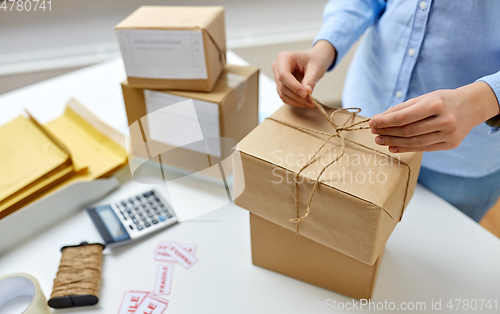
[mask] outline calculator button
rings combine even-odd
[[[138,196],[136,196],[136,200],[139,201],[142,199]]]
[[[139,226],[137,228],[139,231],[143,229],[143,227]]]
[[[158,222],[156,219],[152,219],[152,223],[155,224],[159,223]]]
[[[131,210],[129,208],[125,208],[126,212],[130,214],[131,214]]]
[[[125,201],[123,201],[120,203],[124,206],[126,206],[126,205]]]
[[[129,227],[132,231],[134,229],[132,225],[129,225]]]
[[[167,217],[170,218],[174,217],[170,214],[168,213],[167,213]]]
[[[153,199],[157,202],[161,202],[160,201],[158,197],[156,197]]]
[[[145,197],[146,199],[146,197],[154,195],[154,192],[152,191],[148,192],[147,192],[142,195]]]
[[[164,216],[160,215],[158,217],[160,221],[165,221],[166,220]]]
[[[132,213],[129,214],[132,219],[135,219],[135,215]]]
[[[148,211],[148,216],[151,218],[154,216],[149,212]]]
[[[144,224],[146,228],[150,227],[151,225],[147,222],[144,223]]]
[[[128,199],[129,203],[133,204],[134,202],[135,201],[131,198]]]

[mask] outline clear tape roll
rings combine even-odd
[[[28,274],[22,273],[13,273],[0,278],[0,309],[5,305],[11,301],[23,296],[33,297],[28,307],[23,312],[14,314],[49,314],[50,310],[47,304],[47,301],[36,278]]]

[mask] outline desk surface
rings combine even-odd
[[[314,313],[333,312],[328,305],[333,301],[352,302],[350,298],[253,266],[251,262],[248,212],[232,204],[228,204],[217,210],[192,220],[186,221],[153,236],[127,246],[106,251],[99,305],[95,307],[53,311],[55,313],[117,313],[123,292],[130,290],[150,291],[154,289],[157,262],[153,260],[153,251],[158,241],[171,241],[196,244],[199,262],[188,271],[176,264],[173,275],[172,294],[166,297],[171,303],[165,313]],[[450,299],[476,299],[480,305],[482,299],[500,302],[500,241],[466,216],[424,188],[418,186],[402,221],[387,243],[372,302],[394,302],[398,308],[402,302],[424,302],[429,312],[432,302],[441,300],[442,312],[463,312],[446,308]],[[13,118],[25,107],[44,123],[62,113],[67,98],[74,96],[87,106],[99,117],[116,128],[125,131],[127,126],[119,82],[125,77],[120,60],[114,60],[0,96],[0,125]],[[87,213],[81,211],[0,258],[0,276],[14,272],[28,272],[38,279],[46,297],[50,295],[60,256],[59,250],[61,246],[82,241],[101,241]],[[205,197],[227,203],[227,196],[212,192],[213,184],[188,178],[179,189],[180,193],[200,196],[195,198],[201,206]],[[272,80],[261,75],[261,113],[272,113],[280,104]],[[128,180],[104,201],[119,199],[149,188],[145,185]],[[233,54],[229,54],[229,62],[239,64],[245,63]],[[485,310],[476,312],[494,313],[494,306],[492,311]],[[156,186],[161,192],[165,186]],[[370,312],[366,306],[361,312]],[[126,178],[127,174],[122,171],[121,176]]]

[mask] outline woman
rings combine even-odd
[[[283,101],[289,105],[310,108],[314,106],[309,96],[318,80],[338,63],[358,38],[368,29],[354,57],[347,75],[342,99],[344,107],[360,107],[364,116],[374,116],[370,121],[372,133],[377,134],[376,143],[387,147],[393,153],[424,151],[419,182],[478,222],[500,197],[500,105],[500,9],[500,0],[468,1],[442,0],[331,0],[325,7],[323,25],[310,50],[280,53],[273,67],[278,92]]]

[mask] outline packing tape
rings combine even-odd
[[[0,309],[9,302],[20,297],[26,296],[33,297],[28,307],[21,313],[13,313],[16,314],[49,314],[50,312],[46,299],[37,280],[31,275],[23,273],[13,273],[0,278]]]

